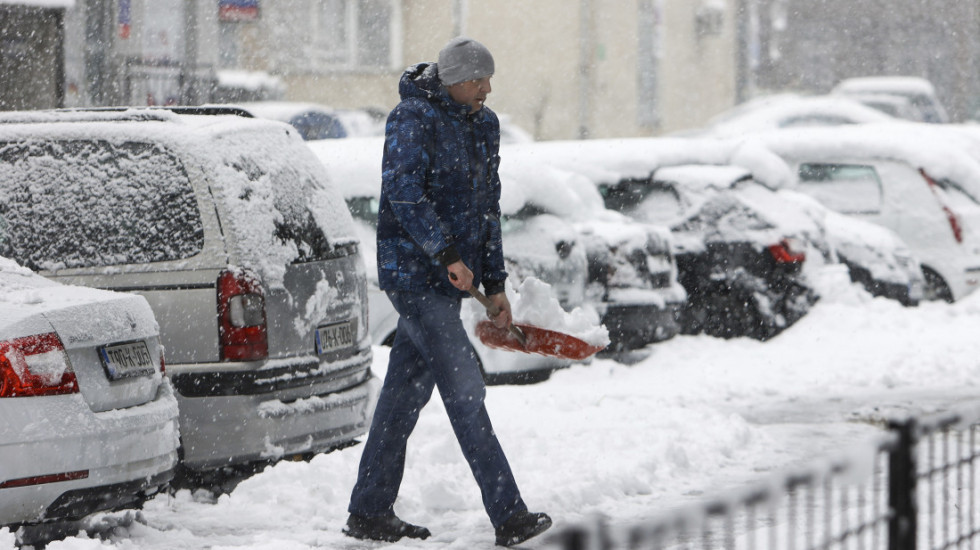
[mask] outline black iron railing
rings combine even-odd
[[[980,465],[980,407],[924,418],[912,418],[888,422],[883,434],[862,448],[747,487],[728,494],[676,510],[640,524],[619,525],[597,518],[562,529],[547,541],[547,548],[570,550],[642,549],[807,550],[857,549],[862,550],[934,550],[980,548],[980,511],[978,503],[977,469]]]

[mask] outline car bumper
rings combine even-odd
[[[178,407],[170,383],[163,383],[154,401],[125,409],[93,413],[80,395],[7,399],[0,401],[0,415],[4,420],[0,435],[0,525],[76,519],[95,512],[133,504],[158,490],[170,480],[177,462],[178,430]],[[30,402],[41,399],[60,400],[70,404],[71,410],[58,406],[38,408]]]
[[[181,415],[182,464],[188,469],[200,471],[264,460],[274,461],[290,456],[322,452],[341,446],[367,432],[380,388],[378,377],[369,374],[368,378],[356,386],[339,391],[285,401],[273,394],[233,395],[198,397],[178,396]]]
[[[607,351],[625,351],[639,349],[651,344],[669,339],[677,335],[680,329],[678,320],[681,304],[628,304],[612,303],[606,305],[601,322],[609,330],[610,344]]]

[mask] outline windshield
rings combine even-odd
[[[367,222],[373,227],[377,227],[379,207],[379,199],[372,197],[353,197],[347,199],[348,208],[355,219],[361,220]]]

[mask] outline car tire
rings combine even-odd
[[[922,270],[924,278],[923,301],[944,301],[951,304],[954,301],[951,290],[946,282],[937,272],[926,266],[922,266]]]
[[[713,282],[689,303],[682,315],[683,331],[688,334],[704,333],[711,336],[723,338],[748,337],[762,341],[771,339],[803,317],[815,301],[815,296],[810,289],[794,281],[787,281],[777,289],[770,288],[763,279],[743,271],[726,280]]]

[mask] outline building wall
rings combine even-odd
[[[734,106],[736,97],[737,61],[737,27],[735,2],[687,1],[670,0],[665,7],[665,37],[662,63],[663,71],[661,94],[664,120],[661,129],[665,132],[674,132],[703,125],[710,117]],[[704,25],[716,25],[718,21],[699,24],[699,9],[703,19],[718,15],[713,8],[720,8],[720,27],[705,29]]]
[[[488,105],[540,139],[655,135],[699,124],[734,103],[735,61],[734,0],[512,0],[414,0],[399,3],[402,34],[396,64],[385,70],[359,71],[319,71],[294,62],[304,57],[304,44],[312,38],[305,19],[311,0],[283,0],[263,4],[263,14],[258,22],[237,24],[238,63],[247,70],[264,70],[281,77],[286,87],[285,99],[352,108],[368,106],[388,111],[398,102],[397,81],[403,68],[420,61],[435,61],[440,47],[459,32],[483,42],[493,52],[497,68]],[[637,24],[639,4],[643,2],[659,4],[663,23],[656,95],[657,123],[653,124],[640,115],[638,42],[651,39]],[[721,32],[700,38],[696,37],[695,12],[704,3],[728,5]]]
[[[486,44],[495,56],[497,68],[488,105],[540,139],[658,135],[697,125],[735,102],[734,0],[393,0],[398,32],[392,37],[391,60],[387,67],[330,66],[317,59],[316,41],[323,38],[313,15],[325,4],[317,0],[262,0],[256,20],[217,21],[217,2],[201,0],[131,0],[131,30],[128,38],[119,37],[117,0],[79,0],[69,16],[73,35],[86,42],[72,45],[72,52],[85,51],[84,59],[70,54],[71,105],[94,105],[208,101],[184,85],[176,96],[174,86],[197,70],[199,83],[214,69],[264,72],[283,83],[283,99],[321,103],[340,108],[372,107],[386,112],[398,104],[398,78],[406,66],[422,61],[435,61],[440,47],[457,34],[469,35]],[[705,6],[723,9],[722,24],[711,33],[702,33],[696,17]],[[163,31],[179,43],[169,43],[170,51],[152,39]],[[168,16],[154,16],[155,10],[165,10]],[[178,28],[182,23],[194,26],[193,30]],[[357,0],[359,4],[384,0]]]
[[[0,110],[57,108],[64,104],[64,77],[63,52],[64,44],[63,9],[45,9],[20,5],[0,5],[0,76]]]
[[[759,15],[759,65],[753,77],[761,91],[778,90],[825,93],[841,80],[848,77],[886,75],[918,76],[930,80],[954,121],[976,116],[980,107],[980,35],[977,30],[980,19],[980,6],[975,2],[960,0],[941,0],[919,1],[869,0],[858,2],[846,0],[740,0],[747,5],[753,4]]]

